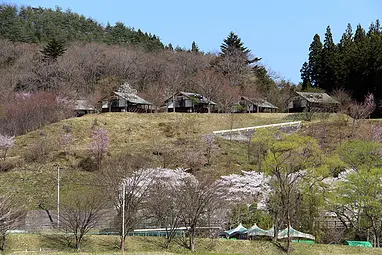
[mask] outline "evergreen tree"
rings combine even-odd
[[[134,44],[149,50],[163,49],[165,47],[157,36],[145,33],[139,30],[135,31],[125,26],[122,22],[117,22],[113,27],[109,24],[104,28],[97,22],[90,18],[74,13],[70,10],[64,11],[60,8],[52,9],[25,7],[17,7],[4,4],[0,4],[0,37],[16,42],[38,43],[45,42],[49,42],[51,38],[55,38],[60,41],[64,41],[68,42],[79,41],[87,42],[89,41],[104,42],[110,44]]]
[[[306,62],[305,61],[300,71],[301,75],[302,83],[302,89],[304,90],[309,87],[311,86],[310,75],[311,73],[309,64]]]
[[[365,31],[359,23],[357,26],[357,27],[354,37],[354,42],[357,44],[361,43],[362,42],[363,42],[366,37],[366,35]]]
[[[353,40],[353,36],[352,27],[350,23],[348,23],[347,28],[345,32],[342,36],[340,42],[340,46],[342,47],[346,47],[352,44]]]
[[[66,50],[63,43],[55,39],[53,39],[40,51],[42,52],[44,61],[55,61],[56,59],[64,54]]]
[[[194,40],[192,43],[191,50],[191,52],[197,52],[195,53],[199,52],[199,48],[197,44],[196,44]]]
[[[249,59],[249,53],[251,52],[248,48],[244,46],[244,44],[239,37],[235,33],[231,31],[220,47],[221,51],[220,55],[221,57],[225,57],[226,55],[239,54],[240,54],[245,61],[249,64],[260,61],[262,59],[257,57],[253,59]]]
[[[321,79],[322,75],[321,76],[322,68],[322,54],[323,46],[320,37],[317,33],[314,37],[312,42],[309,48],[309,68],[307,67],[303,68],[305,72],[308,72],[308,74],[304,74],[304,76],[309,75],[309,85],[313,85],[314,86],[319,87],[322,81]]]
[[[336,56],[337,58],[336,51],[336,46],[333,40],[332,32],[331,31],[330,26],[328,26],[326,30],[323,48],[322,53],[322,64],[321,66],[322,70],[320,71],[322,80],[319,86],[321,88],[328,91],[335,89],[336,73],[335,74],[336,68],[336,60],[337,62]]]
[[[170,43],[166,46],[165,45],[165,49],[167,49],[171,51],[174,51],[173,45]]]
[[[356,101],[363,101],[364,97],[369,93],[373,93],[377,102],[381,101],[382,97],[382,29],[379,21],[372,22],[367,33],[359,24],[354,33],[349,23],[341,38],[340,42],[336,45],[333,40],[331,31],[328,25],[325,35],[324,46],[319,41],[319,37],[317,34],[309,49],[309,62],[304,64],[301,70],[301,76],[304,86],[310,82],[315,86],[324,89],[329,92],[334,89],[338,88],[342,88],[350,92]],[[381,106],[378,113],[382,115]]]

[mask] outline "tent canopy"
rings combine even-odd
[[[289,229],[289,234],[291,238],[301,238],[315,240],[315,237],[313,235],[304,233],[296,230],[294,229],[290,226]],[[278,239],[281,239],[288,238],[288,228],[286,228],[278,233]]]
[[[247,228],[243,227],[241,223],[236,227],[236,228],[222,232],[220,235],[225,235],[223,236],[229,237],[234,236],[238,234],[244,234],[247,230]]]
[[[268,236],[273,237],[274,229],[272,228],[269,230],[264,230],[257,226],[256,222],[246,233],[249,235],[247,236]]]

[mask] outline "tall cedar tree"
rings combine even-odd
[[[195,41],[192,42],[191,51],[194,52],[199,52],[199,48]]]
[[[43,60],[46,61],[55,61],[56,59],[64,54],[66,50],[63,43],[55,39],[52,39],[41,51],[41,52],[43,55]]]
[[[320,37],[317,33],[313,39],[313,41],[310,46],[309,49],[309,74],[311,85],[319,87],[320,81],[320,77],[322,65],[322,57],[321,55],[323,48]]]
[[[256,57],[252,59],[249,59],[249,55],[250,51],[247,47],[244,46],[244,44],[239,37],[235,33],[231,31],[227,37],[223,42],[221,46],[220,45],[221,51],[220,56],[223,57],[237,51],[241,52],[246,61],[248,65],[249,64],[260,61],[262,59],[257,57]]]

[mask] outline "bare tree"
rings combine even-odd
[[[13,229],[17,227],[20,223],[21,218],[25,217],[25,212],[23,208],[24,207],[21,207],[17,206],[13,198],[12,194],[8,193],[7,194],[1,195],[0,196],[0,228],[1,242],[0,251],[4,251],[6,243],[6,235],[8,231]]]
[[[239,88],[230,86],[227,82],[224,82],[218,94],[217,95],[217,101],[218,107],[220,112],[231,113],[233,112],[234,108],[234,107],[239,101],[240,97],[240,93]]]
[[[350,93],[344,89],[342,88],[341,88],[334,90],[332,93],[333,97],[340,103],[339,110],[339,112],[346,113],[347,113],[349,107],[352,103],[352,99]]]
[[[223,86],[224,80],[224,79],[221,74],[218,73],[212,69],[208,68],[209,69],[204,69],[199,71],[195,76],[194,78],[194,82],[196,86],[196,90],[208,99],[208,113],[211,113],[211,103],[212,99],[216,98]]]
[[[376,104],[374,100],[374,95],[370,93],[365,96],[365,99],[363,103],[354,102],[349,105],[349,111],[348,113],[353,119],[352,133],[354,134],[357,124],[358,120],[365,119],[369,117],[374,111],[376,107]]]
[[[159,227],[165,228],[166,234],[166,248],[169,248],[172,241],[176,235],[180,224],[181,215],[181,211],[178,205],[179,201],[176,200],[177,196],[176,195],[177,190],[173,183],[166,182],[163,180],[153,184],[149,191],[150,192],[147,198],[146,204],[146,208],[149,214],[151,214],[155,220],[159,223]]]
[[[227,52],[224,57],[218,57],[214,60],[212,64],[217,71],[225,75],[228,80],[230,85],[236,87],[243,85],[245,77],[252,72],[252,68],[243,58],[243,53],[239,50],[232,50]]]
[[[205,178],[202,182],[195,179],[189,178],[185,179],[178,189],[177,194],[178,205],[181,211],[182,222],[187,229],[188,237],[189,240],[187,246],[191,251],[195,251],[195,243],[197,231],[197,228],[201,221],[203,217],[207,216],[212,211],[217,209],[221,205],[221,199],[219,199],[222,194],[221,189],[222,188],[218,182],[215,182],[208,178]]]
[[[103,208],[104,210],[106,205],[105,198],[100,194],[94,193],[94,191],[83,191],[79,194],[76,192],[63,201],[61,205],[60,217],[61,221],[61,227],[67,232],[74,234],[75,240],[75,246],[77,250],[81,250],[81,243],[85,235],[91,230],[97,226],[101,219],[103,215]]]
[[[210,165],[212,164],[212,160],[214,155],[218,150],[219,149],[217,145],[216,147],[214,134],[207,134],[202,137],[203,141],[204,141],[205,145],[206,154],[207,164]]]

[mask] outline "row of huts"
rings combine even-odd
[[[125,84],[124,87],[119,89],[103,99],[99,102],[100,106],[98,109],[103,112],[152,112],[155,106],[151,103],[137,95],[136,91],[130,88],[128,84]],[[217,103],[198,93],[179,91],[164,101],[161,107],[164,111],[171,112],[194,112],[199,113],[218,112]],[[325,93],[299,92],[295,92],[295,95],[288,100],[288,112],[297,112],[323,110],[329,109],[334,112],[339,103],[334,99]],[[240,113],[254,113],[267,112],[271,113],[278,112],[279,108],[264,99],[251,99],[241,95],[235,107],[233,107],[233,112]],[[77,100],[75,107],[76,114],[79,116],[96,111],[97,107],[91,105],[85,100]]]

